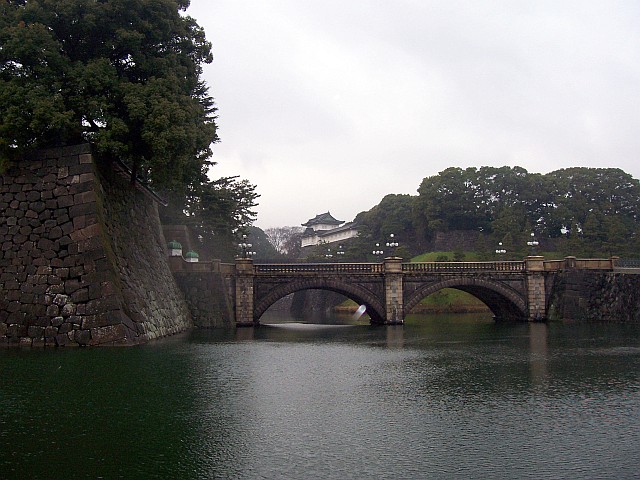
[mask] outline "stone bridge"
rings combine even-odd
[[[181,280],[193,278],[187,299],[190,304],[195,304],[193,292],[199,292],[199,299],[207,288],[203,279],[210,275],[220,279],[219,293],[207,292],[206,297],[223,296],[228,307],[230,324],[238,326],[258,326],[261,317],[271,305],[288,295],[301,290],[316,289],[327,290],[339,293],[366,307],[372,323],[387,324],[402,324],[405,316],[424,298],[444,288],[452,288],[464,291],[483,301],[498,319],[526,321],[545,320],[549,313],[553,295],[557,295],[559,278],[565,282],[560,294],[571,304],[577,292],[567,291],[566,278],[600,278],[601,274],[640,273],[640,268],[622,268],[617,257],[606,259],[578,259],[569,256],[562,260],[546,260],[540,256],[530,256],[521,261],[457,262],[439,262],[407,263],[396,257],[390,257],[379,263],[309,263],[267,264],[255,263],[250,258],[238,258],[234,264],[215,262],[187,263],[179,256],[170,258],[171,269]],[[211,326],[213,322],[203,321],[211,302],[205,299],[195,315],[200,326]],[[585,289],[596,292],[599,287],[592,286]],[[578,291],[579,303],[585,303],[581,297]]]
[[[257,325],[263,313],[278,300],[294,292],[309,289],[323,289],[339,293],[365,306],[373,323],[388,324],[402,324],[406,314],[424,298],[444,288],[454,288],[470,293],[485,303],[497,319],[532,321],[545,320],[555,272],[576,260],[571,257],[562,261],[545,261],[543,257],[531,256],[520,261],[402,263],[402,259],[394,257],[387,258],[381,263],[266,264],[254,264],[251,259],[238,259],[230,275],[233,285],[233,302],[235,306],[235,321],[237,326],[248,326]],[[589,268],[611,269],[611,260],[592,260]]]

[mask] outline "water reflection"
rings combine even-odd
[[[399,325],[391,325],[386,327],[386,337],[387,347],[391,349],[402,349],[404,346],[404,330],[403,326]]]
[[[530,341],[531,363],[531,378],[533,386],[542,386],[546,385],[547,378],[548,346],[548,332],[547,325],[543,323],[529,323]]]
[[[456,316],[410,317],[404,326],[372,327],[368,325],[309,325],[284,319],[280,323],[231,331],[195,331],[190,334],[132,349],[0,350],[0,449],[0,478],[310,478],[628,478],[635,477],[640,459],[640,332],[638,326],[535,324],[496,324],[487,317]]]

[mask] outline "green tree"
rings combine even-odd
[[[131,166],[132,178],[142,177],[155,187],[179,189],[194,182],[206,182],[205,174],[209,165],[210,145],[217,140],[214,103],[200,77],[203,65],[212,61],[210,45],[196,21],[183,13],[189,6],[189,0],[4,0],[0,5],[0,157],[3,165],[31,149],[90,141],[98,154],[106,158],[118,158]]]
[[[638,223],[638,206],[640,202],[640,182],[621,170],[613,168],[589,168],[575,167],[552,172],[548,174],[553,197],[556,205],[554,222],[565,227],[576,225],[581,229],[592,212],[596,211],[605,216],[616,216],[624,221],[631,230],[631,226]]]
[[[255,261],[273,261],[277,262],[282,260],[282,255],[272,245],[265,231],[255,226],[251,226],[247,228],[247,240],[252,246],[252,251],[255,252]]]
[[[371,238],[379,242],[383,245],[388,241],[391,234],[394,234],[396,240],[400,241],[402,246],[406,247],[409,251],[414,250],[416,231],[413,220],[413,214],[415,197],[407,194],[389,194],[384,197],[379,204],[368,211],[359,213],[356,217],[355,222],[361,232],[365,232]]]
[[[255,186],[250,184],[247,180],[239,180],[236,176],[222,178],[190,186],[186,197],[176,197],[174,204],[174,216],[177,208],[181,208],[179,222],[188,225],[202,241],[204,251],[208,252],[209,256],[229,260],[235,256],[237,244],[242,235],[247,233],[246,229],[255,221],[256,214],[253,209],[257,204],[258,195],[255,191]]]
[[[426,235],[439,230],[485,230],[489,227],[490,217],[487,210],[487,204],[486,191],[479,182],[477,169],[473,168],[462,169],[452,166],[435,176],[425,178],[418,189],[419,195],[416,204],[415,218],[422,228]]]

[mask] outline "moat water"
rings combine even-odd
[[[235,332],[199,331],[139,347],[42,350],[0,349],[0,479],[119,478],[374,479],[528,478],[532,479],[585,478],[612,479],[640,478],[640,327],[618,325],[498,324],[483,316],[415,316],[402,326],[280,324]]]

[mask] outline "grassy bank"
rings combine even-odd
[[[486,305],[475,297],[465,292],[459,290],[446,288],[439,291],[425,298],[413,309],[411,313],[479,313],[488,311]],[[354,313],[358,306],[355,302],[347,300],[333,309],[338,313]]]

